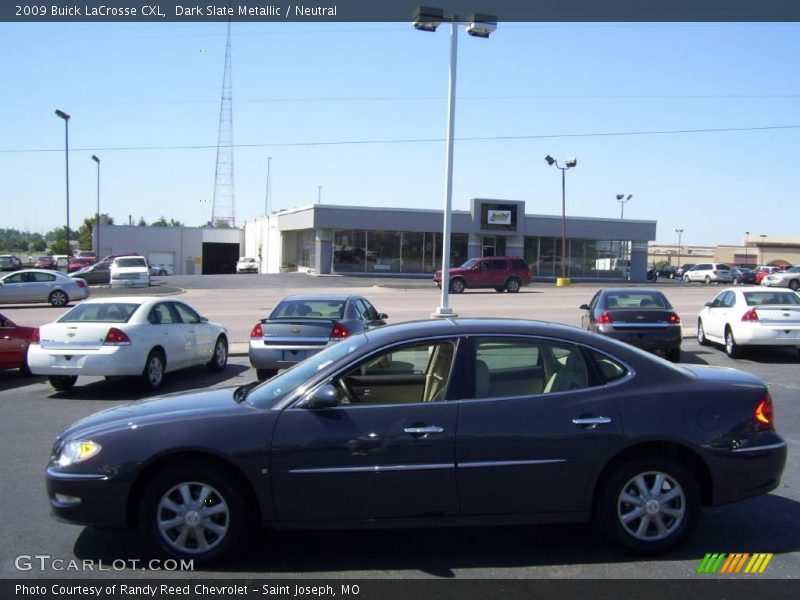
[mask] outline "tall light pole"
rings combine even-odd
[[[624,276],[627,269],[627,278],[630,279],[630,264],[629,260],[628,244],[627,240],[622,243],[624,244],[623,249],[622,255],[623,260],[628,259],[627,263],[623,262],[623,274]],[[624,194],[617,194],[616,197],[617,201],[619,202],[621,207],[620,220],[624,220],[624,205],[633,197],[630,193],[626,198]]]
[[[91,159],[97,163],[97,199],[96,222],[97,237],[95,254],[98,260],[101,258],[100,255],[100,159],[96,155],[92,155]]]
[[[759,263],[763,265],[765,261],[764,260],[764,246],[767,236],[766,234],[760,234],[759,236],[761,239],[761,245],[759,246],[760,254],[760,258]]]
[[[318,187],[318,195],[317,204],[321,204],[321,193],[322,187],[320,184]]]
[[[455,101],[457,66],[457,49],[459,17],[455,15],[445,17],[442,9],[420,6],[413,11],[413,26],[420,31],[435,32],[440,23],[449,21],[451,26],[450,58],[446,144],[445,185],[445,197],[443,223],[442,268],[441,287],[441,303],[432,317],[450,317],[457,316],[449,306],[450,252],[452,189],[455,110]],[[488,38],[490,34],[496,30],[496,17],[490,15],[474,14],[467,18],[466,31],[470,36]]]
[[[69,209],[70,205],[69,198],[69,156],[68,133],[68,124],[70,117],[70,115],[60,110],[56,109],[54,113],[65,121],[65,149],[66,171],[66,231],[67,255],[70,256],[70,222]]]
[[[626,198],[624,194],[617,194],[616,197],[617,201],[619,201],[621,206],[621,210],[620,219],[623,220],[624,218],[624,207],[625,203],[629,201],[633,196],[629,194]]]
[[[749,231],[746,231],[745,234],[746,235],[745,240],[745,266],[746,268],[749,263],[748,253],[749,237]]]
[[[679,269],[681,265],[681,237],[684,230],[682,229],[677,229],[676,227],[675,231],[678,235],[678,256],[677,265]]]
[[[569,169],[577,165],[577,158],[569,158],[565,160],[564,167],[559,166],[558,161],[547,154],[545,158],[546,162],[551,166],[555,165],[561,171],[562,177],[562,244],[561,277],[561,282],[557,281],[557,285],[568,285],[569,281],[567,280],[566,271],[567,252],[566,251],[566,233],[565,198],[565,172]]]

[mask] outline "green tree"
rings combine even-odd
[[[164,216],[163,215],[157,220],[152,222],[150,226],[165,227],[169,226],[169,224],[166,220]]]
[[[174,219],[170,219],[169,224],[170,227],[182,227],[183,225],[183,223],[179,221]]]
[[[78,238],[79,248],[85,250],[90,250],[93,246],[92,235],[97,219],[96,215],[85,219],[78,231]],[[114,221],[108,214],[105,213],[100,215],[101,224],[112,225]]]
[[[231,227],[230,223],[226,220],[222,219],[216,219],[218,220],[214,223],[214,227],[219,228],[230,229]]]
[[[140,217],[137,223],[137,226],[144,227],[142,226],[147,226],[147,223],[143,217]]]
[[[46,248],[46,242],[42,239],[32,241],[30,245],[30,250],[34,252],[44,252]]]

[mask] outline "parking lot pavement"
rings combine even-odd
[[[795,578],[800,570],[800,464],[796,455],[800,446],[800,380],[796,377],[797,354],[784,349],[753,353],[738,361],[730,360],[719,347],[699,347],[694,339],[684,343],[684,360],[691,363],[738,367],[762,377],[769,385],[774,399],[778,431],[789,441],[789,457],[782,485],[771,494],[747,501],[705,510],[697,531],[683,547],[662,556],[647,558],[633,556],[605,542],[590,525],[566,525],[476,528],[392,531],[254,532],[248,552],[221,568],[186,572],[147,571],[128,566],[116,577],[239,578],[548,578],[692,578],[706,552],[772,552],[776,553],[763,577]],[[133,532],[103,530],[56,523],[49,518],[44,486],[44,470],[54,437],[67,425],[96,411],[148,396],[125,382],[109,382],[97,377],[79,379],[77,388],[68,393],[55,393],[42,377],[25,379],[9,371],[0,373],[0,422],[3,426],[0,474],[7,513],[0,526],[0,578],[104,578],[113,576],[103,572],[38,570],[17,571],[13,560],[20,554],[47,554],[56,559],[102,559],[106,565],[117,559],[149,559],[149,555]],[[201,367],[167,375],[163,392],[168,393],[198,388],[238,385],[255,379],[246,358],[233,358],[224,373],[212,373]]]

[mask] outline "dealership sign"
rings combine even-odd
[[[510,210],[488,210],[487,217],[488,224],[503,225],[511,225],[511,216],[512,214]]]

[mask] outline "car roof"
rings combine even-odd
[[[81,304],[111,303],[135,303],[140,304],[162,302],[166,301],[186,303],[181,299],[172,297],[152,296],[119,296],[115,297],[107,297],[91,298],[83,301]]]
[[[649,288],[625,287],[620,288],[601,288],[599,291],[606,294],[611,293],[617,294],[626,293],[646,293],[662,295],[664,294],[661,290]]]
[[[361,296],[350,294],[303,294],[299,295],[291,295],[284,298],[279,302],[282,302],[287,300],[296,301],[345,301],[352,298],[361,298]]]

